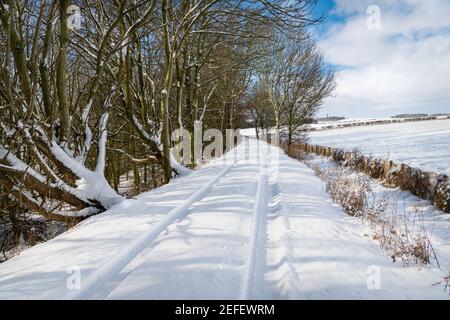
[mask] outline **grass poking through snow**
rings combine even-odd
[[[430,236],[425,228],[421,206],[417,204],[398,206],[399,201],[390,194],[386,193],[377,194],[372,191],[371,184],[371,178],[363,174],[339,166],[329,160],[313,157],[308,160],[304,160],[326,184],[326,189],[334,202],[340,205],[347,214],[365,220],[372,229],[373,239],[377,241],[383,251],[395,261],[401,261],[406,265],[415,265],[436,264],[439,268],[439,262],[430,240]]]

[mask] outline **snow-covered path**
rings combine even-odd
[[[307,166],[284,155],[279,149],[253,139],[246,139],[243,143],[222,158],[214,161],[184,178],[125,202],[98,216],[90,218],[73,229],[46,243],[30,248],[18,256],[0,265],[0,298],[7,299],[47,298],[118,299],[263,299],[408,298],[449,299],[440,287],[431,287],[447,272],[445,264],[442,271],[434,267],[406,268],[382,254],[377,245],[357,219],[349,217],[339,208],[332,204],[321,182]],[[449,241],[446,252],[450,253]]]

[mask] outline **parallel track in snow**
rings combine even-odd
[[[237,161],[235,161],[223,169],[212,179],[206,184],[190,196],[179,205],[170,210],[166,215],[147,231],[143,233],[128,245],[118,252],[113,258],[109,260],[94,271],[85,279],[83,279],[81,288],[78,290],[72,290],[61,299],[70,300],[88,299],[94,294],[95,290],[102,286],[106,282],[110,280],[122,270],[143,250],[147,247],[165,230],[171,225],[188,214],[188,208],[205,197],[209,192],[212,186],[221,179],[236,165]]]
[[[179,205],[173,208],[160,220],[148,230],[144,232],[138,237],[122,249],[112,258],[107,261],[94,271],[87,276],[82,282],[80,290],[71,291],[61,299],[71,300],[88,299],[93,296],[98,289],[103,287],[125,268],[138,254],[151,245],[161,233],[171,225],[188,215],[190,207],[204,198],[210,192],[211,188],[229,173],[232,168],[237,164],[237,160],[223,169],[213,178],[185,200]],[[251,299],[254,295],[255,286],[258,281],[257,277],[264,273],[265,263],[265,258],[264,253],[260,249],[265,247],[267,232],[266,227],[270,192],[268,166],[266,156],[266,150],[264,147],[259,153],[260,170],[258,183],[252,211],[250,235],[249,240],[249,247],[241,285],[239,297],[242,299]]]
[[[241,286],[240,299],[251,299],[253,295],[253,291],[255,284],[255,280],[257,272],[261,272],[260,268],[263,267],[257,262],[266,257],[260,257],[258,254],[258,247],[265,246],[266,240],[266,230],[265,226],[267,217],[269,196],[268,174],[268,170],[265,153],[259,152],[260,164],[260,175],[256,193],[255,200],[252,212],[252,219],[250,233],[250,241],[247,261],[245,267],[244,277]]]
[[[278,229],[278,236],[282,239],[279,248],[283,250],[282,257],[279,261],[283,261],[285,268],[283,277],[283,281],[289,285],[283,287],[286,289],[286,294],[278,298],[291,300],[299,298],[294,293],[301,290],[300,279],[292,263],[291,257],[293,256],[293,248],[290,242],[293,232],[290,225],[289,214],[290,209],[286,198],[279,181],[283,179],[282,173],[278,171],[273,173],[273,177],[272,190],[271,194],[273,198],[278,198],[278,204],[273,209],[272,214],[276,213],[278,219],[282,219],[282,227]],[[270,175],[272,178],[272,173]]]

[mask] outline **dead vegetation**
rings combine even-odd
[[[395,261],[401,261],[406,265],[422,265],[435,263],[439,267],[438,259],[430,241],[429,234],[425,228],[421,206],[416,204],[409,206],[404,205],[398,206],[400,200],[385,192],[377,195],[372,189],[370,177],[340,166],[330,161],[314,158],[305,161],[326,184],[326,190],[334,201],[341,206],[348,215],[361,218],[371,227],[373,239],[377,241],[382,250]]]
[[[51,221],[45,219],[41,216],[36,214],[31,214],[15,202],[4,196],[0,204],[0,263],[5,261],[18,254],[24,249],[34,245],[38,243],[46,241],[67,230],[70,226],[67,222]]]
[[[52,221],[27,209],[19,203],[8,197],[8,193],[0,187],[0,194],[3,198],[0,202],[0,264],[18,254],[25,249],[40,243],[45,242],[68,230],[76,224],[73,220]],[[162,170],[160,165],[157,164],[147,165],[142,166],[130,165],[120,170],[127,172],[113,180],[113,188],[121,195],[128,198],[138,195],[139,193],[149,191],[164,184],[164,179]],[[53,203],[54,210],[70,211],[72,207],[59,203]]]
[[[434,206],[446,213],[450,213],[450,181],[448,175],[425,171],[420,169],[411,167],[402,163],[395,163],[390,160],[374,158],[369,156],[362,155],[358,150],[346,151],[329,147],[309,144],[304,141],[299,141],[294,148],[297,154],[304,152],[330,158],[336,163],[351,170],[361,172],[373,178],[381,181],[384,186],[392,188],[398,187],[402,190],[408,191],[417,196],[423,199],[431,201]]]
[[[142,192],[146,192],[159,187],[164,184],[164,178],[162,169],[160,165],[156,164],[146,165],[140,167],[134,166],[129,170],[128,170],[118,178],[114,185],[114,188],[119,194],[128,198],[136,196]]]

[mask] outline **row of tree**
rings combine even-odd
[[[311,14],[315,0],[286,1],[282,0],[63,0],[0,0],[0,189],[2,197],[53,220],[66,220],[96,214],[124,200],[118,192],[119,178],[133,169],[135,182],[140,183],[139,175],[147,175],[147,167],[160,172],[166,184],[176,172],[177,165],[171,154],[171,131],[181,128],[193,133],[195,124],[201,121],[204,128],[234,129],[248,124],[248,116],[269,108],[276,127],[287,127],[290,140],[306,118],[310,117],[322,100],[332,90],[333,74],[326,68],[307,30],[307,26],[319,22]],[[266,125],[260,116],[254,116],[258,127]],[[143,174],[138,168],[146,167]]]
[[[325,98],[332,94],[335,87],[334,74],[332,68],[325,63],[310,34],[303,29],[292,35],[277,32],[274,37],[281,46],[276,46],[263,58],[258,75],[258,81],[254,87],[250,98],[251,104],[250,113],[254,121],[257,136],[261,130],[266,130],[271,127],[277,130],[283,143],[285,143],[289,149],[294,141],[305,138],[304,132],[305,124],[309,124]]]

